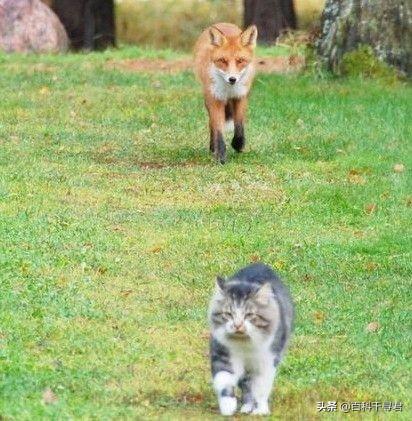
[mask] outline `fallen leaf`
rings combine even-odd
[[[156,246],[148,250],[149,252],[154,253],[160,253],[158,252],[162,251],[163,247],[159,246]]]
[[[380,324],[379,323],[375,321],[376,322],[371,322],[366,326],[366,330],[369,332],[375,332],[379,330],[380,326]]]
[[[374,262],[367,262],[366,264],[365,262],[364,269],[367,271],[371,272],[377,269],[378,265]]]
[[[360,185],[365,184],[366,181],[364,177],[359,174],[349,172],[348,177],[348,181],[352,184],[356,184]]]
[[[99,267],[97,268],[97,272],[100,276],[101,275],[107,272],[107,268],[105,267]]]
[[[371,204],[367,204],[364,209],[366,214],[371,214],[375,212],[377,208],[377,205],[374,203],[369,203]]]
[[[400,173],[404,172],[405,168],[404,164],[398,163],[396,164],[395,164],[393,168],[394,172],[399,173]]]
[[[315,311],[313,314],[313,317],[316,323],[322,323],[325,319],[326,317],[324,312],[319,311]]]
[[[251,257],[251,262],[257,262],[261,260],[259,255],[257,254],[253,254]]]
[[[54,404],[58,402],[58,398],[55,394],[51,389],[52,388],[46,388],[43,392],[42,398],[42,402],[45,404],[49,405],[50,404]]]
[[[133,291],[132,289],[126,289],[128,290],[123,290],[122,289],[121,294],[123,297],[127,297],[134,292]]]

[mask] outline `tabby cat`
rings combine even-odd
[[[261,415],[269,414],[269,398],[277,368],[284,354],[292,331],[294,312],[293,302],[287,289],[273,270],[268,266],[257,262],[242,269],[227,279],[217,278],[216,290],[211,301],[209,311],[209,319],[211,327],[210,350],[213,385],[217,395],[221,414],[229,416],[237,411],[236,386],[241,390],[241,405],[240,412]]]

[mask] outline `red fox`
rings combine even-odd
[[[206,106],[209,116],[210,138],[210,150],[214,153],[217,160],[223,164],[226,160],[226,147],[223,136],[225,121],[234,120],[234,135],[231,145],[237,152],[241,152],[245,145],[244,124],[247,105],[247,98],[253,79],[255,71],[254,58],[254,52],[257,36],[257,29],[254,24],[243,31],[235,25],[228,23],[217,23],[204,31],[196,42],[194,50],[195,58],[195,73],[202,83]]]

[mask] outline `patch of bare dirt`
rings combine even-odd
[[[107,66],[111,69],[117,69],[145,73],[159,72],[172,73],[183,72],[181,71],[191,70],[192,66],[192,61],[189,59],[169,60],[161,59],[126,59],[128,60],[116,61],[108,61]]]
[[[257,58],[257,71],[264,73],[282,73],[295,72],[301,70],[305,64],[305,60],[303,56],[293,55],[289,56],[276,57],[264,58]]]
[[[158,59],[131,59],[119,61],[112,60],[107,63],[107,68],[112,69],[117,69],[136,72],[147,73],[162,72],[171,74],[185,71],[192,70],[193,62],[190,58],[185,59],[172,60]],[[301,70],[305,63],[304,56],[291,55],[293,56],[271,57],[257,58],[257,71],[263,73],[282,73],[295,72]]]

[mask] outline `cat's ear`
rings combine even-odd
[[[218,291],[222,293],[224,292],[225,284],[226,281],[224,277],[220,276],[217,276],[216,279],[216,287]]]
[[[272,288],[270,283],[266,282],[259,288],[255,294],[255,300],[261,305],[268,305],[273,294]]]

